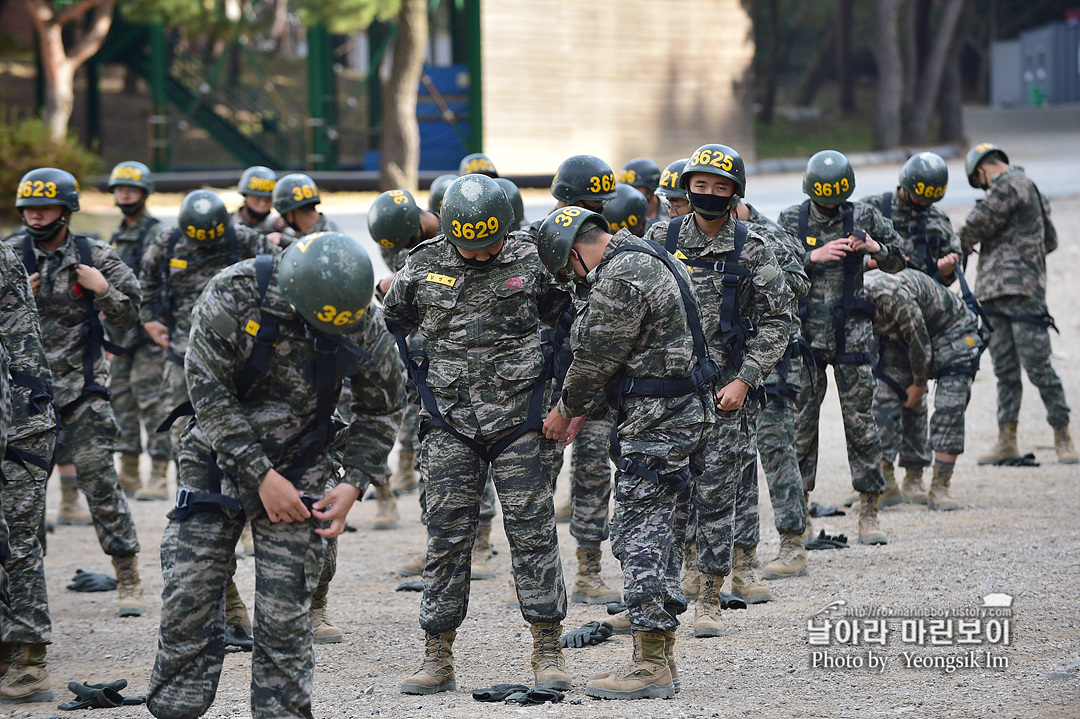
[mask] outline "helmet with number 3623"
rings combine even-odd
[[[356,327],[368,309],[374,289],[374,273],[369,255],[360,243],[351,237],[339,232],[322,232],[309,235],[289,246],[282,255],[278,272],[278,285],[283,297],[310,326],[329,334],[342,334]]]
[[[60,206],[71,212],[76,212],[80,210],[78,181],[69,172],[56,168],[38,168],[25,174],[19,183],[16,195],[16,208],[47,206]]]
[[[855,187],[855,176],[853,168],[846,156],[836,150],[823,150],[813,155],[808,162],[803,178],[803,192],[819,205],[832,206],[842,204],[853,194]]]
[[[449,242],[462,249],[470,251],[479,251],[495,245],[501,241],[514,224],[515,220],[513,207],[502,187],[492,178],[478,174],[469,174],[456,179],[447,189],[443,199],[441,217],[441,230]]]

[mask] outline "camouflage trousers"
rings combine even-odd
[[[189,400],[184,368],[171,360],[165,359],[162,380],[161,400],[164,407],[164,412],[166,416],[176,408]],[[173,452],[173,459],[177,459],[180,436],[185,426],[191,421],[191,417],[180,417],[173,424],[168,434],[171,448]]]
[[[50,473],[29,462],[24,467],[16,462],[3,460],[3,473],[7,480],[2,493],[3,512],[8,524],[10,556],[5,567],[9,578],[10,604],[0,603],[0,641],[12,643],[51,643],[51,622],[48,604],[44,563],[44,551],[37,532],[44,522],[46,481]],[[56,433],[49,431],[10,442],[13,446],[48,460],[53,455]]]
[[[748,396],[743,407],[740,411],[745,428],[739,435],[744,437],[743,444],[736,450],[740,452],[740,469],[736,482],[733,545],[743,549],[755,549],[760,540],[759,499],[757,460],[757,425],[761,407],[760,400]]]
[[[686,600],[681,588],[680,579],[691,509],[695,504],[695,482],[704,476],[709,448],[713,443],[714,428],[705,426],[672,429],[667,432],[668,452],[661,457],[654,453],[659,447],[639,447],[625,437],[620,441],[622,456],[657,472],[684,463],[693,479],[687,487],[678,492],[667,482],[617,469],[615,473],[615,505],[611,524],[612,550],[622,567],[625,600],[633,628],[639,630],[674,630],[679,624],[677,617],[686,610]],[[727,535],[730,555],[730,528]]]
[[[1018,422],[1022,393],[1021,368],[1027,373],[1028,378],[1039,391],[1046,410],[1048,423],[1053,426],[1068,425],[1070,409],[1066,402],[1061,380],[1051,365],[1051,345],[1049,331],[1045,326],[1029,322],[1011,321],[994,313],[1011,316],[1032,315],[1041,316],[1046,313],[1045,304],[1037,298],[1015,297],[1003,297],[982,302],[983,308],[990,313],[993,330],[988,348],[997,381],[997,396],[998,400],[997,421],[1001,424]]]
[[[417,434],[419,427],[419,414],[420,410],[419,405],[411,402],[412,398],[410,395],[410,403],[406,406],[403,419],[399,426],[396,439],[400,443],[402,451],[409,452],[415,452]]]
[[[884,478],[880,469],[881,443],[873,412],[873,396],[875,381],[870,364],[836,364],[833,368],[837,386],[845,432],[845,440],[853,488],[859,493],[880,493],[884,488]],[[796,426],[796,445],[800,469],[806,490],[813,491],[816,481],[819,439],[820,408],[828,388],[827,365],[833,358],[818,356],[816,371],[805,370],[797,405]]]
[[[899,467],[923,468],[931,465],[932,455],[928,438],[928,403],[925,395],[915,407],[908,408],[903,406],[906,401],[906,392],[902,397],[900,392],[913,384],[914,380],[906,348],[896,341],[878,338],[875,373],[878,377],[875,388],[873,402],[874,417],[880,433],[883,459],[893,465],[899,456]]]
[[[575,438],[571,451],[571,506],[570,535],[579,540],[593,542],[599,542],[609,538],[609,509],[612,485],[612,471],[609,458],[610,432],[614,418],[606,416],[601,419],[589,419],[585,421]],[[564,453],[557,451],[554,457],[553,481],[561,471]]]
[[[803,479],[799,469],[798,458],[795,447],[795,412],[793,400],[767,395],[765,407],[761,411],[757,425],[757,444],[758,454],[761,458],[771,498],[776,529],[781,534],[802,534],[806,527],[806,508]]]
[[[78,487],[85,495],[100,545],[107,555],[122,557],[138,554],[140,548],[127,500],[119,485],[113,457],[114,448],[119,429],[109,401],[99,396],[90,396],[62,413],[60,441],[66,445],[66,451],[56,451],[57,457],[70,458],[76,467]]]
[[[147,708],[158,719],[191,719],[203,715],[214,701],[225,652],[224,641],[225,589],[230,577],[236,544],[245,523],[243,515],[234,520],[215,512],[202,512],[169,521],[162,538],[161,553],[163,587],[158,651],[147,695]],[[256,572],[250,701],[252,716],[259,718],[312,717],[311,702],[314,669],[313,636],[308,614],[312,595],[322,574],[326,542],[314,532],[313,522],[272,523],[263,511],[251,519]],[[209,455],[184,445],[179,459],[179,485],[198,491],[208,491]]]
[[[164,349],[151,342],[136,349],[132,352],[114,357],[110,363],[110,389],[112,393],[112,405],[121,429],[116,449],[124,455],[140,455],[143,450],[141,431],[145,430],[147,434],[146,452],[155,460],[169,460],[172,456],[169,434],[155,432],[172,408],[161,401],[164,364]]]
[[[459,440],[443,430],[435,429],[425,435],[421,450],[421,466],[426,485],[428,544],[419,624],[426,632],[441,632],[456,629],[465,618],[469,602],[471,552],[480,516],[481,497],[490,474],[503,508],[503,525],[509,542],[513,571],[522,615],[527,622],[560,622],[565,617],[567,602],[556,531],[550,479],[552,443],[537,432],[527,432],[507,448],[490,464]],[[483,441],[488,447],[509,432],[487,436]]]
[[[697,552],[697,566],[700,571],[715,576],[726,576],[731,570],[733,540],[735,533],[735,508],[746,456],[751,451],[754,433],[743,409],[732,412],[720,412],[704,450],[704,465],[702,473],[696,479],[692,502],[691,533]],[[754,496],[757,496],[755,476]],[[743,503],[749,502],[744,493]]]

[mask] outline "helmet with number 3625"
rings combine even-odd
[[[492,178],[478,174],[469,174],[456,179],[447,189],[443,199],[441,217],[441,230],[449,242],[462,249],[470,251],[482,250],[499,243],[515,223],[513,207],[502,187]]]
[[[842,204],[853,194],[855,186],[855,176],[853,168],[846,156],[836,150],[823,150],[813,155],[808,162],[803,177],[803,192],[820,205],[830,206]]]
[[[368,309],[374,289],[374,273],[369,255],[360,243],[351,237],[339,232],[322,232],[309,235],[289,246],[282,255],[278,272],[278,285],[283,297],[310,326],[329,334],[342,334],[356,327]]]
[[[933,152],[925,151],[916,154],[909,158],[902,167],[899,176],[899,185],[903,188],[908,199],[924,205],[928,205],[936,202],[943,198],[948,184],[948,168],[943,158]]]

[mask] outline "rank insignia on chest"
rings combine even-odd
[[[976,343],[976,342],[975,338],[971,336],[966,336],[965,339],[966,344],[970,347],[974,347]]]
[[[524,284],[523,279],[519,277],[513,277],[506,280],[505,284],[508,289],[515,290],[524,289]]]
[[[186,260],[174,258],[170,258],[169,263],[169,267],[179,269],[186,269],[188,264]]]
[[[808,246],[815,247],[819,239],[815,237],[806,236],[805,241]]]
[[[426,281],[445,285],[452,288],[456,282],[456,278],[436,273],[427,273]]]
[[[683,260],[689,259],[688,258],[682,251],[677,249],[674,254],[673,256],[678,259]]]

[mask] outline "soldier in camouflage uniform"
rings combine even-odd
[[[280,224],[287,228],[287,232],[269,234],[270,240],[284,248],[300,237],[319,232],[339,232],[338,226],[319,211],[316,206],[321,203],[320,190],[309,176],[299,173],[284,176],[276,182],[273,191],[273,206],[280,216]]]
[[[25,269],[10,246],[0,243],[0,339],[8,359],[1,373],[6,382],[10,378],[9,394],[3,403],[8,422],[0,434],[14,454],[22,457],[22,462],[10,460],[2,453],[4,535],[3,539],[10,553],[5,561],[9,598],[0,604],[0,675],[9,674],[0,690],[0,699],[10,700],[22,698],[45,701],[52,698],[45,661],[45,645],[51,642],[51,621],[48,605],[42,546],[37,533],[44,522],[46,485],[55,444],[57,415],[52,405],[51,370],[42,343],[41,325]],[[13,652],[23,652],[25,644],[39,661],[9,671]]]
[[[168,434],[156,432],[169,410],[161,400],[161,387],[164,368],[164,349],[153,342],[140,325],[125,332],[110,331],[114,342],[127,350],[123,354],[115,355],[110,362],[110,386],[113,408],[121,430],[117,448],[121,454],[120,483],[126,494],[133,498],[142,488],[139,466],[139,457],[143,450],[141,434],[144,429],[148,437],[146,449],[152,460],[150,486],[163,486],[169,461],[172,455]],[[111,245],[138,278],[143,251],[166,229],[162,223],[150,215],[146,207],[147,197],[154,192],[153,178],[148,167],[139,162],[126,161],[113,168],[108,187],[125,217],[111,238]]]
[[[745,192],[744,160],[734,149],[717,143],[698,147],[684,167],[678,183],[687,193],[693,212],[686,217],[656,224],[648,234],[690,267],[701,306],[705,335],[720,368],[718,404],[721,410],[716,425],[716,437],[707,450],[705,471],[696,481],[693,510],[696,516],[695,548],[698,567],[704,576],[704,586],[695,607],[694,633],[697,638],[722,635],[720,591],[727,574],[732,573],[732,593],[751,603],[771,600],[769,590],[755,580],[756,548],[759,541],[755,430],[764,390],[761,385],[789,343],[792,295],[772,249],[758,232],[736,220],[732,212]],[[755,463],[752,473],[743,470],[751,463]]]
[[[663,196],[658,191],[660,185],[661,173],[659,166],[649,158],[636,158],[627,162],[621,167],[617,177],[619,182],[627,184],[644,196],[647,202],[647,208],[642,223],[642,232],[634,232],[640,236],[654,224],[668,219],[668,208]]]
[[[670,163],[661,174],[657,194],[663,198],[667,204],[669,217],[673,218],[689,214],[690,206],[686,191],[681,188],[679,181],[683,168],[690,158],[683,158]]]
[[[79,209],[79,191],[75,178],[63,170],[44,168],[29,172],[20,184],[16,204],[21,211],[28,235],[11,240],[26,266],[42,326],[42,342],[53,373],[53,388],[63,428],[60,440],[67,444],[76,469],[79,489],[86,495],[100,545],[111,558],[117,574],[120,616],[137,616],[147,612],[137,568],[138,539],[125,496],[119,485],[112,454],[119,430],[108,398],[108,365],[103,353],[113,345],[105,340],[99,316],[122,331],[135,326],[142,294],[135,275],[108,244],[69,232],[70,215]]]
[[[269,235],[277,230],[275,218],[271,217],[273,191],[276,184],[276,173],[270,168],[263,166],[251,166],[242,173],[238,186],[238,191],[244,199],[244,204],[232,214],[231,219],[233,224],[246,226],[263,235]]]
[[[553,325],[570,300],[543,269],[530,236],[522,233],[506,233],[514,212],[503,190],[490,178],[474,174],[457,179],[446,191],[440,220],[444,235],[417,245],[395,277],[385,301],[386,318],[397,325],[402,345],[405,335],[419,329],[425,337],[428,362],[412,375],[422,397],[421,466],[426,485],[429,542],[419,622],[426,635],[425,657],[418,671],[401,684],[402,693],[428,694],[456,688],[452,644],[468,606],[470,557],[479,517],[479,501],[490,472],[500,495],[521,612],[530,626],[534,641],[532,664],[537,684],[551,688],[570,689],[559,642],[566,605],[550,484],[552,444],[538,432],[548,375],[539,323]]]
[[[850,163],[841,153],[827,149],[812,156],[803,177],[803,191],[811,198],[780,213],[779,224],[802,241],[807,250],[806,269],[811,281],[811,289],[800,309],[804,336],[813,351],[817,368],[800,389],[796,430],[799,461],[806,491],[812,491],[816,480],[820,407],[827,389],[826,365],[832,364],[838,387],[853,488],[860,493],[859,538],[863,544],[887,544],[887,536],[881,529],[877,518],[878,498],[885,485],[880,466],[881,444],[872,410],[874,382],[870,361],[871,309],[866,303],[862,286],[864,256],[870,255],[885,272],[896,272],[904,268],[911,247],[876,209],[863,203],[846,201],[854,191],[855,179]]]
[[[996,446],[978,460],[980,464],[993,464],[1019,456],[1016,439],[1017,423],[1022,394],[1021,366],[1039,391],[1053,429],[1058,462],[1071,464],[1080,461],[1069,432],[1069,410],[1060,379],[1051,365],[1051,347],[1048,328],[1054,326],[1046,304],[1046,254],[1057,248],[1057,236],[1050,219],[1049,203],[1021,168],[1009,165],[1005,151],[987,142],[971,148],[965,162],[969,185],[986,190],[985,198],[975,205],[959,234],[966,254],[979,247],[978,274],[976,288],[979,300],[993,327],[989,349],[997,379],[999,440]]]
[[[869,299],[876,307],[873,323],[874,334],[885,341],[878,367],[879,377],[897,397],[903,396],[905,406],[912,406],[925,396],[927,379],[935,378],[934,413],[929,423],[929,443],[925,434],[912,440],[920,443],[919,450],[928,454],[932,446],[935,458],[932,482],[927,501],[930,509],[950,510],[960,507],[948,494],[955,461],[964,449],[964,415],[982,347],[976,317],[962,299],[923,273],[907,269],[892,276],[874,271],[866,275],[864,285]],[[882,431],[882,445],[885,456],[894,456],[899,449],[899,438],[894,426],[891,431]]]
[[[617,415],[617,429],[609,452],[616,462],[613,549],[622,564],[626,600],[634,637],[633,661],[616,671],[596,677],[585,686],[587,695],[613,699],[670,698],[676,692],[673,653],[678,616],[687,607],[678,582],[689,497],[695,478],[700,481],[709,445],[714,445],[711,385],[716,369],[707,354],[701,318],[689,270],[624,229],[612,236],[603,217],[573,206],[554,211],[540,228],[538,245],[546,268],[559,279],[589,286],[588,301],[579,307],[569,336],[574,357],[566,374],[560,400],[544,422],[544,432],[550,439],[571,440],[586,416],[595,416],[606,396]]]
[[[947,215],[934,205],[944,196],[948,180],[948,170],[944,160],[933,152],[923,152],[912,156],[900,170],[898,188],[893,192],[864,197],[861,201],[873,206],[892,222],[897,232],[911,242],[915,254],[908,258],[909,267],[927,274],[947,287],[956,281],[955,267],[961,256],[960,242]],[[874,393],[874,415],[883,439],[882,471],[887,485],[879,503],[883,508],[904,501],[923,504],[927,502],[922,470],[930,465],[931,455],[926,440],[928,421],[928,406],[925,396],[910,408],[884,380],[879,378]],[[899,452],[899,463],[906,471],[902,490],[896,483],[894,466]],[[881,354],[895,354],[897,350],[886,342],[878,347]],[[859,500],[856,494],[844,500],[848,506]]]
[[[255,540],[256,574],[255,628],[251,683],[251,712],[255,718],[310,717],[314,659],[308,612],[313,590],[322,571],[325,540],[343,532],[346,515],[372,476],[387,476],[386,460],[405,399],[403,369],[379,310],[368,306],[374,285],[370,260],[358,242],[337,232],[306,237],[282,255],[240,262],[215,276],[195,305],[186,368],[196,419],[182,432],[179,454],[180,499],[162,538],[163,599],[157,656],[147,695],[147,707],[156,718],[189,719],[203,715],[213,702],[223,662],[222,620],[227,582],[235,546],[247,518],[251,523]],[[349,377],[353,390],[352,419],[342,446],[343,477],[338,475],[330,449],[333,433],[332,414],[343,375]],[[327,481],[336,485],[324,496]]]

